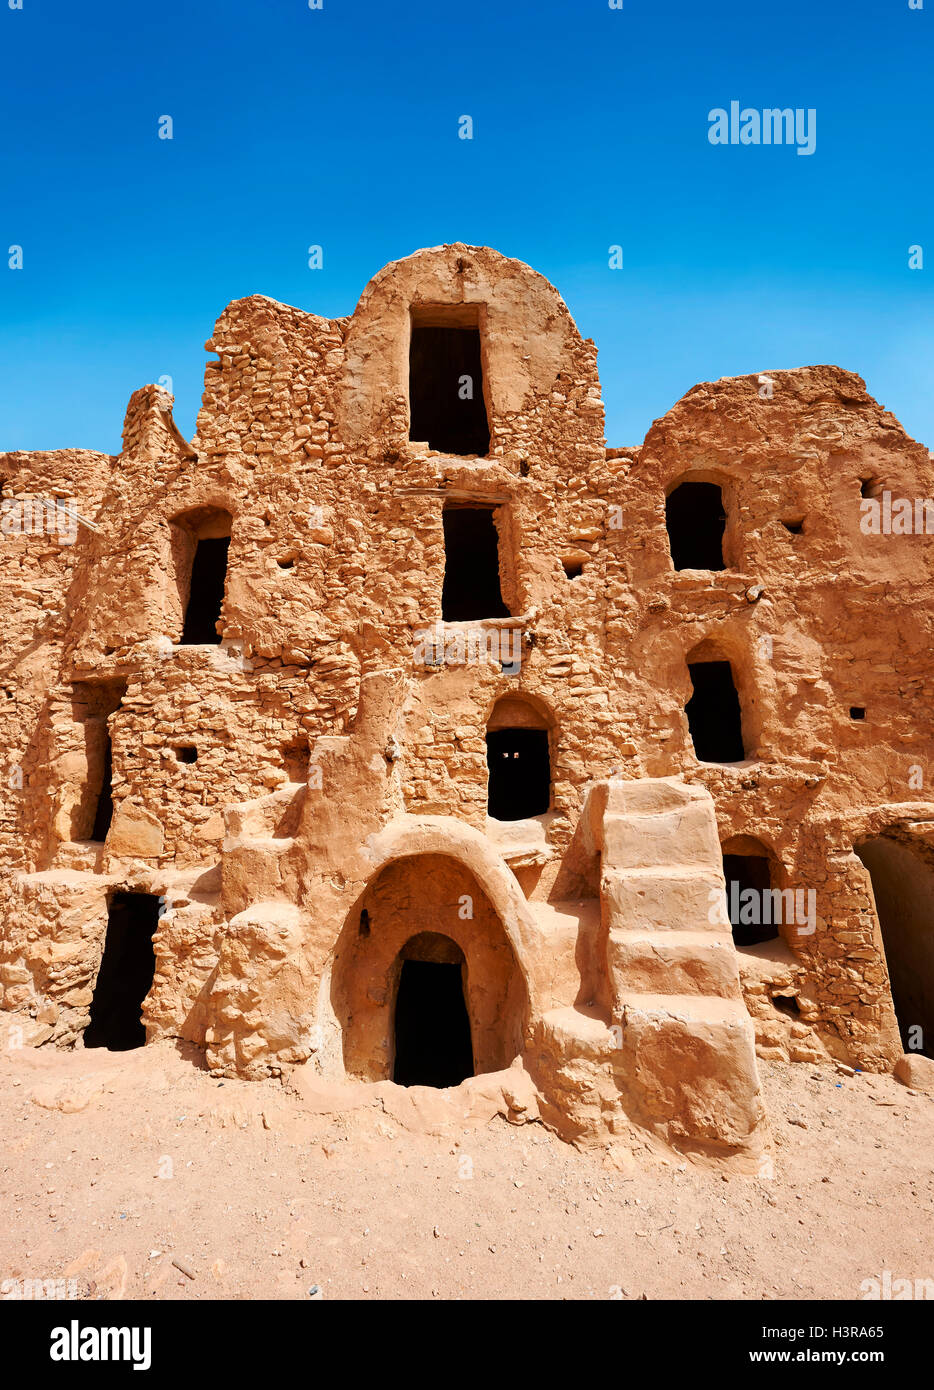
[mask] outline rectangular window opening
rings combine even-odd
[[[413,309],[409,359],[410,440],[426,442],[433,449],[447,454],[489,456],[490,433],[484,394],[481,334],[478,316],[479,306],[463,306]]]
[[[442,620],[451,622],[490,618],[509,617],[509,611],[502,597],[499,560],[499,538],[491,506],[464,506],[451,504],[444,507],[442,514],[445,550],[445,568],[442,595]]]

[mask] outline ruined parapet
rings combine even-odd
[[[123,456],[129,456],[140,462],[156,462],[172,456],[194,459],[196,455],[190,444],[184,439],[175,423],[173,415],[174,397],[165,387],[150,384],[140,388],[133,393],[128,404],[122,434]]]

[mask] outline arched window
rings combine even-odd
[[[550,809],[551,795],[550,741],[549,721],[543,713],[528,701],[508,696],[498,701],[488,721],[486,740],[489,776],[488,787],[488,815],[500,821],[514,821],[544,815]]]
[[[724,570],[723,540],[726,518],[720,485],[705,481],[683,481],[671,491],[666,500],[666,522],[672,559],[675,570],[693,569],[715,571]]]
[[[746,756],[743,735],[741,708],[731,663],[709,643],[705,642],[688,655],[687,661],[693,692],[685,707],[696,758],[702,762],[731,763],[744,760]]]
[[[218,629],[225,592],[232,519],[229,511],[206,506],[173,518],[173,548],[175,555],[177,580],[184,611],[184,618],[181,645],[219,645],[222,639]]]

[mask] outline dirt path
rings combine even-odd
[[[165,1043],[130,1053],[6,1050],[0,1059],[0,1193],[7,1218],[0,1233],[0,1279],[73,1279],[78,1298],[305,1298],[316,1284],[325,1298],[855,1298],[867,1277],[934,1278],[934,1098],[910,1092],[890,1077],[844,1076],[829,1068],[760,1064],[774,1138],[774,1178],[742,1178],[649,1161],[621,1171],[562,1143],[537,1123],[514,1127],[501,1119],[446,1135],[414,1133],[372,1108],[342,1116],[316,1115],[278,1083],[218,1082]]]

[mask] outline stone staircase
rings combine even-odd
[[[605,782],[592,789],[587,812],[595,849],[600,852],[602,919],[616,1048],[611,1062],[627,1115],[682,1149],[713,1153],[756,1149],[762,1113],[752,1024],[742,999],[736,953],[723,903],[724,879],[713,801],[705,789],[672,778]]]

